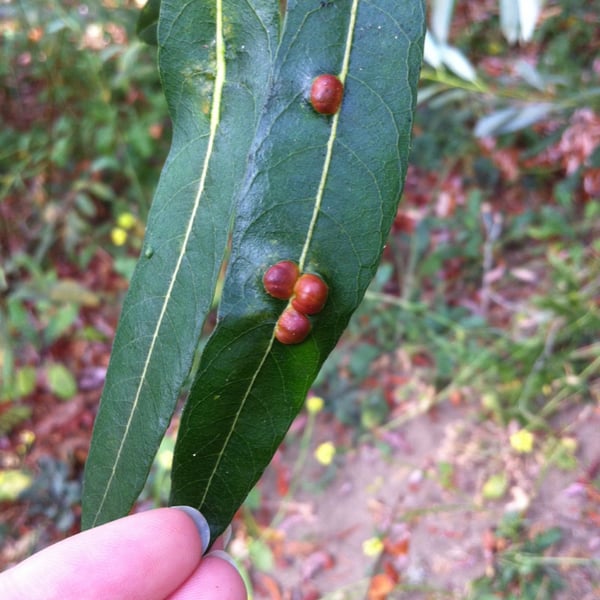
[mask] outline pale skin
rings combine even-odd
[[[207,541],[202,542],[198,527],[189,515],[177,508],[163,508],[129,516],[73,536],[41,551],[0,575],[0,597],[4,600],[139,600],[247,600],[246,589],[240,574],[222,551],[201,556]]]

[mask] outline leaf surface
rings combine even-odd
[[[158,22],[161,0],[148,0],[147,2],[141,10],[136,27],[136,30],[138,37],[148,44],[153,45],[158,45],[157,34]]]
[[[82,522],[84,529],[127,514],[145,483],[152,461],[171,418],[184,381],[189,372],[203,322],[211,305],[228,238],[232,201],[240,188],[248,154],[269,81],[272,49],[278,26],[278,6],[269,0],[161,0],[158,31],[159,67],[173,125],[173,141],[148,218],[145,242],[123,306],[85,472]]]
[[[206,515],[214,538],[227,526],[236,510],[264,470],[303,403],[307,390],[346,326],[376,270],[400,198],[406,167],[424,35],[424,8],[421,0],[336,0],[322,3],[290,0],[267,101],[252,150],[245,187],[236,211],[231,256],[219,311],[218,324],[203,353],[196,378],[182,416],[173,465],[171,503],[195,505]],[[329,286],[329,299],[323,311],[312,318],[313,328],[308,340],[298,345],[283,345],[274,339],[274,326],[286,303],[269,297],[262,288],[262,276],[269,266],[283,259],[298,261],[302,271],[319,273]],[[313,78],[322,73],[338,74],[346,86],[341,110],[332,117],[317,114],[307,101]]]

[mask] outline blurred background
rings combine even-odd
[[[598,0],[437,0],[429,3],[429,25],[410,163],[402,202],[378,274],[342,340],[325,365],[303,410],[265,475],[236,516],[229,548],[259,598],[306,600],[365,598],[588,599],[600,597],[600,10]],[[137,40],[136,23],[143,0],[0,0],[0,430],[0,569],[78,530],[82,472],[123,296],[141,246],[147,212],[170,142],[170,125],[156,67],[156,49]],[[177,418],[162,445],[136,511],[167,503],[170,465]]]

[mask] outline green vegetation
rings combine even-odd
[[[597,475],[579,455],[581,413],[597,411],[600,392],[600,112],[597,46],[600,30],[587,1],[550,2],[531,43],[511,49],[498,30],[495,1],[482,3],[483,14],[458,13],[454,22],[453,41],[477,67],[478,81],[469,83],[441,68],[425,67],[405,196],[378,274],[338,347],[325,364],[313,389],[325,406],[305,415],[306,425],[291,432],[286,447],[298,446],[287,472],[277,464],[270,479],[251,494],[238,519],[237,545],[251,550],[236,554],[249,573],[276,573],[277,531],[284,513],[264,500],[273,486],[287,502],[298,493],[323,497],[356,444],[372,445],[393,457],[388,435],[445,405],[472,408],[480,422],[501,431],[503,449],[539,466],[537,486],[553,468],[584,480],[580,492],[598,503],[600,485]],[[138,7],[132,0],[84,4],[54,0],[18,0],[0,6],[0,35],[4,59],[0,65],[0,310],[0,436],[6,455],[0,464],[0,501],[22,513],[20,533],[0,522],[0,540],[11,549],[24,528],[34,531],[22,553],[49,543],[76,523],[81,471],[123,293],[140,249],[149,204],[169,145],[170,128],[156,67],[156,49],[135,40]],[[560,551],[566,533],[549,524],[541,530],[530,531],[526,508],[497,518],[492,559],[471,585],[470,598],[551,598],[569,586],[568,571],[583,566],[598,587],[597,564],[586,556],[565,556]],[[473,135],[480,120],[500,110],[521,111],[529,103],[548,103],[548,110],[517,130],[486,130],[487,136]],[[402,582],[382,567],[398,547],[388,542],[372,571],[389,596],[419,589],[422,598],[451,598],[439,588]],[[165,504],[173,438],[168,435],[141,500],[151,505]],[[514,482],[497,466],[479,482],[485,506],[503,500]],[[432,469],[443,490],[455,490],[458,468],[445,458]],[[23,557],[16,552],[0,555],[0,565]],[[534,62],[536,70],[510,70],[510,65]],[[40,534],[43,518],[55,521],[50,533]],[[320,468],[309,482],[305,473],[320,463]]]
[[[116,273],[128,276],[133,268],[135,251],[139,249],[145,216],[168,147],[169,127],[155,64],[156,50],[134,39],[138,10],[133,2],[124,2],[115,7],[24,0],[3,5],[2,40],[5,59],[1,67],[3,128],[0,134],[0,196],[2,203],[0,215],[0,284],[4,292],[0,309],[0,374],[0,401],[10,401],[15,405],[0,415],[0,430],[7,432],[19,419],[28,417],[30,410],[18,402],[36,388],[38,373],[60,397],[72,396],[73,381],[47,362],[48,349],[66,336],[103,339],[106,334],[88,323],[78,327],[81,311],[102,304],[107,282],[98,282],[100,263],[107,259]]]

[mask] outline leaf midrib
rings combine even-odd
[[[337,130],[342,107],[333,116],[331,129],[326,148],[326,153],[313,209],[313,212],[299,261],[299,266],[301,273],[304,267],[320,211],[327,179],[333,154],[333,146],[337,136]],[[274,331],[260,361],[245,391],[235,415],[231,426],[223,443],[205,487],[199,503],[199,508],[203,505],[211,487],[214,478],[218,470],[230,440],[234,432],[252,388],[262,369],[273,346],[275,338]],[[350,57],[356,23],[356,19],[360,0],[353,0],[348,27],[341,70],[338,76],[344,86],[348,74]]]
[[[138,385],[134,397],[130,413],[126,423],[124,433],[111,468],[111,473],[105,486],[103,495],[93,520],[92,527],[97,523],[109,494],[134,417],[139,405],[143,387],[150,365],[159,333],[169,305],[173,289],[184,258],[193,229],[193,225],[200,205],[207,177],[209,164],[213,151],[220,118],[220,110],[226,72],[225,49],[223,34],[223,17],[222,0],[215,0],[216,15],[215,29],[216,70],[209,128],[209,137],[197,191],[188,223],[180,250],[151,340]]]

